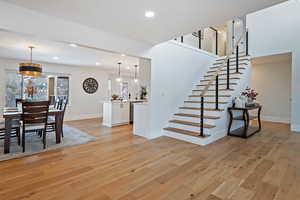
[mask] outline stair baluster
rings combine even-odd
[[[247,29],[246,34],[246,56],[249,56],[249,34]]]
[[[227,58],[227,89],[230,90],[230,60],[231,59]]]
[[[239,71],[239,45],[237,45],[236,48],[236,73],[240,72]]]
[[[201,96],[201,102],[200,117],[200,136],[203,137],[204,135],[204,98],[205,97]]]
[[[219,108],[219,102],[218,104],[219,98],[219,76],[217,73],[216,78],[216,85],[215,83],[216,89],[215,87],[216,92],[215,90],[216,94],[215,96],[216,98],[216,110],[220,109]]]

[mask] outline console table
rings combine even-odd
[[[261,130],[261,124],[260,115],[262,107],[262,106],[258,104],[252,107],[238,108],[240,107],[229,107],[228,109],[230,117],[229,125],[228,130],[228,136],[233,136],[238,137],[247,138],[253,135]],[[231,127],[234,120],[244,121],[244,126],[235,130],[231,131]],[[250,126],[249,124],[250,120],[255,120],[253,119],[258,119],[258,127]],[[253,116],[250,116],[249,113],[250,110],[257,110],[257,115]],[[233,111],[241,111],[242,113],[242,115],[236,116],[233,115]]]

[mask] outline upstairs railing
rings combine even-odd
[[[217,55],[221,54],[220,53],[220,49],[222,49],[222,47],[223,46],[219,44],[220,32],[216,28],[212,27],[208,27],[208,28],[194,32],[191,34],[178,37],[180,38],[175,38],[175,40],[182,42],[180,43],[185,43],[187,44],[203,50],[208,51]],[[192,42],[194,44],[188,44]],[[225,47],[225,46],[223,47],[224,49]],[[210,47],[210,49],[207,48]],[[211,35],[206,35],[209,34]]]
[[[222,63],[217,69],[208,83],[202,91],[200,97],[201,98],[200,103],[200,136],[204,137],[204,109],[205,111],[204,105],[205,101],[204,100],[205,95],[209,90],[210,86],[215,82],[215,111],[219,110],[219,77],[220,73],[225,66],[226,66],[227,70],[226,71],[226,90],[230,90],[230,55],[227,55],[224,59]],[[248,56],[249,45],[248,44],[249,38],[249,34],[247,29],[246,31],[244,31],[239,39],[235,45],[236,55],[236,73],[239,73],[239,56],[240,58],[239,52],[240,44],[245,35],[246,39],[246,56]]]

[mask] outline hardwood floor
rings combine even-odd
[[[237,138],[227,137],[208,146],[202,147],[174,139],[163,137],[154,140],[148,141],[140,137],[133,136],[131,126],[125,126],[113,128],[105,128],[100,125],[100,120],[89,120],[77,121],[66,123],[72,126],[97,137],[98,141],[87,144],[48,152],[24,158],[0,163],[0,199],[7,200],[35,199],[44,200],[77,200],[81,199],[96,200],[228,200],[300,200],[300,134],[291,133],[288,126],[284,124],[264,123],[262,132],[246,140]]]

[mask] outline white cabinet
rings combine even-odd
[[[115,101],[115,102],[108,101],[103,103],[103,125],[106,126],[111,127],[121,125],[129,124],[130,120],[130,104],[129,102],[125,102]]]
[[[150,128],[149,121],[149,113],[150,115],[149,108],[149,104],[147,103],[137,103],[135,104],[134,105],[134,124],[133,129],[134,135],[141,136],[146,138],[151,139],[150,132],[149,133]]]

